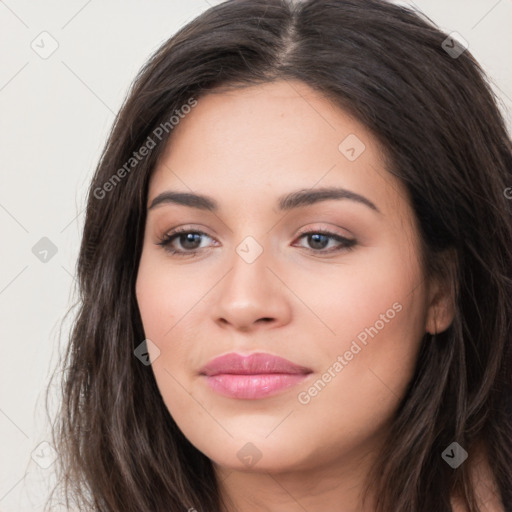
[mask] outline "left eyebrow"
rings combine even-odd
[[[360,203],[370,208],[380,214],[381,212],[375,204],[364,196],[343,188],[321,188],[319,189],[303,189],[281,196],[278,200],[279,209],[285,211],[309,205],[328,200],[340,200],[345,199]],[[154,198],[148,208],[150,210],[160,205],[171,203],[214,212],[219,211],[219,205],[214,199],[208,196],[194,193],[170,191],[165,191]]]
[[[382,214],[375,204],[364,196],[343,188],[320,188],[318,189],[303,189],[286,195],[279,198],[279,208],[282,210],[289,210],[300,207],[314,204],[322,201],[331,200],[340,200],[345,199],[357,202],[361,204],[365,205],[380,214]]]

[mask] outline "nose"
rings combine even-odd
[[[280,268],[269,260],[268,254],[264,251],[255,261],[249,263],[235,253],[231,269],[216,289],[218,295],[214,308],[215,320],[223,328],[229,327],[245,332],[257,329],[273,328],[284,325],[290,321],[292,311],[290,301],[290,293],[277,276]]]

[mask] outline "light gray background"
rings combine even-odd
[[[54,464],[44,470],[37,461],[51,461],[52,448],[39,443],[50,440],[44,412],[44,390],[58,353],[58,328],[73,299],[74,272],[84,217],[85,193],[112,122],[136,73],[150,55],[181,26],[217,2],[202,0],[107,1],[89,0],[31,2],[22,0],[0,1],[0,44],[1,52],[0,81],[0,226],[1,248],[0,283],[1,346],[0,369],[0,512],[41,511],[53,473]],[[469,49],[491,77],[510,128],[512,103],[512,70],[510,65],[512,49],[512,0],[477,0],[473,1],[417,0],[413,3],[447,32],[457,31],[469,44]],[[43,237],[48,237],[59,251],[46,262],[39,261],[31,249]],[[44,60],[30,45],[42,52],[51,49],[51,44],[58,44],[56,51]],[[63,325],[62,337],[65,343],[70,320]]]

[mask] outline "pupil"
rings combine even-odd
[[[316,249],[320,249],[324,248],[327,244],[328,242],[328,238],[326,235],[320,234],[314,234],[308,236],[311,247]]]
[[[197,233],[188,233],[180,236],[182,245],[184,248],[193,249],[197,248],[199,246],[200,242],[200,235]],[[199,244],[195,243],[199,241]]]

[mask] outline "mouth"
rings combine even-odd
[[[313,371],[309,368],[298,365],[280,357],[263,353],[255,353],[247,356],[231,353],[214,359],[201,369],[200,375],[204,377],[209,387],[215,392],[231,398],[254,400],[272,396],[300,383]]]

